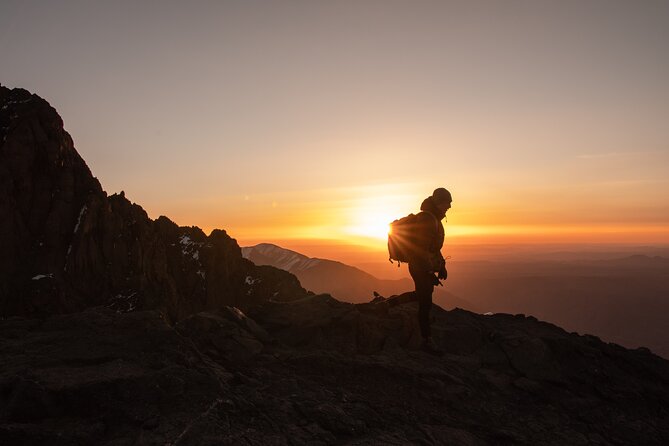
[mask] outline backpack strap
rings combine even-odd
[[[424,213],[429,215],[434,219],[435,223],[435,228],[438,232],[438,227],[440,222],[439,221],[435,215],[427,211],[420,211],[420,213]]]
[[[434,219],[435,223],[435,229],[439,234],[439,229],[440,221],[435,215],[427,211],[422,211],[419,213],[424,213],[428,214]]]

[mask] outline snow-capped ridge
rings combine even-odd
[[[267,243],[262,243],[257,245],[248,247],[242,247],[242,256],[247,259],[251,259],[252,255],[261,255],[272,259],[272,263],[279,268],[293,273],[297,271],[303,271],[314,267],[322,263],[322,259],[308,257],[304,255],[288,249],[283,248],[273,244]]]

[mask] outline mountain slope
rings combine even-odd
[[[45,100],[22,89],[9,89],[0,86],[0,211],[0,222],[0,315],[43,314],[78,311],[90,306],[105,305],[120,311],[135,309],[162,309],[176,321],[194,312],[223,305],[244,306],[255,299],[295,297],[306,293],[293,276],[282,271],[256,267],[242,257],[239,246],[225,231],[215,230],[208,237],[199,228],[179,227],[164,216],[152,221],[141,207],[127,200],[124,193],[107,196],[75,149],[59,115]]]
[[[302,284],[306,288],[318,293],[327,292],[338,298],[355,302],[365,302],[373,299],[372,291],[386,292],[389,282],[398,283],[394,281],[382,281],[359,269],[333,260],[311,258],[290,250],[271,244],[264,243],[255,246],[242,248],[242,255],[258,265],[269,265],[283,269],[297,276]]]
[[[308,257],[297,252],[283,248],[273,244],[266,243],[262,243],[254,246],[241,248],[243,257],[248,259],[259,265],[273,263],[271,265],[295,274],[299,272],[315,268],[327,263],[338,263],[333,261]]]
[[[669,358],[669,299],[669,270],[666,257],[628,256],[623,258],[600,260],[570,259],[561,261],[465,262],[454,263],[449,271],[449,288],[456,294],[488,311],[494,312],[531,314],[539,318],[556,324],[570,331],[595,334],[608,341],[615,342],[630,348],[646,346],[656,353]]]
[[[355,267],[336,261],[326,259],[312,258],[291,250],[270,243],[263,243],[254,246],[242,247],[242,255],[257,265],[270,265],[287,271],[295,275],[305,288],[316,293],[327,293],[342,301],[354,303],[361,303],[370,301],[375,291],[385,296],[399,294],[413,289],[414,285],[412,279],[388,280],[379,279],[370,274]],[[448,291],[448,281],[444,289],[437,287],[432,301],[443,308],[449,309],[458,307],[472,311],[480,312],[478,307]]]

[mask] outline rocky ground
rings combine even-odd
[[[520,315],[483,316],[460,310],[446,311],[434,306],[435,339],[447,353],[439,358],[418,350],[419,339],[413,304],[391,309],[387,314],[363,312],[360,306],[342,303],[326,295],[314,295],[292,302],[267,302],[249,310],[249,316],[229,306],[216,312],[195,314],[171,327],[157,311],[117,313],[107,308],[92,308],[83,312],[40,319],[9,318],[0,322],[0,354],[4,361],[0,374],[0,443],[5,444],[204,445],[225,444],[290,445],[311,444],[433,444],[478,445],[522,444],[587,445],[631,444],[662,445],[669,443],[669,363],[644,349],[631,351],[590,337],[567,333],[557,327]]]

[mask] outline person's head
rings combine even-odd
[[[445,212],[451,208],[452,198],[451,194],[447,189],[443,188],[438,188],[433,191],[432,197],[433,201],[439,210]]]

